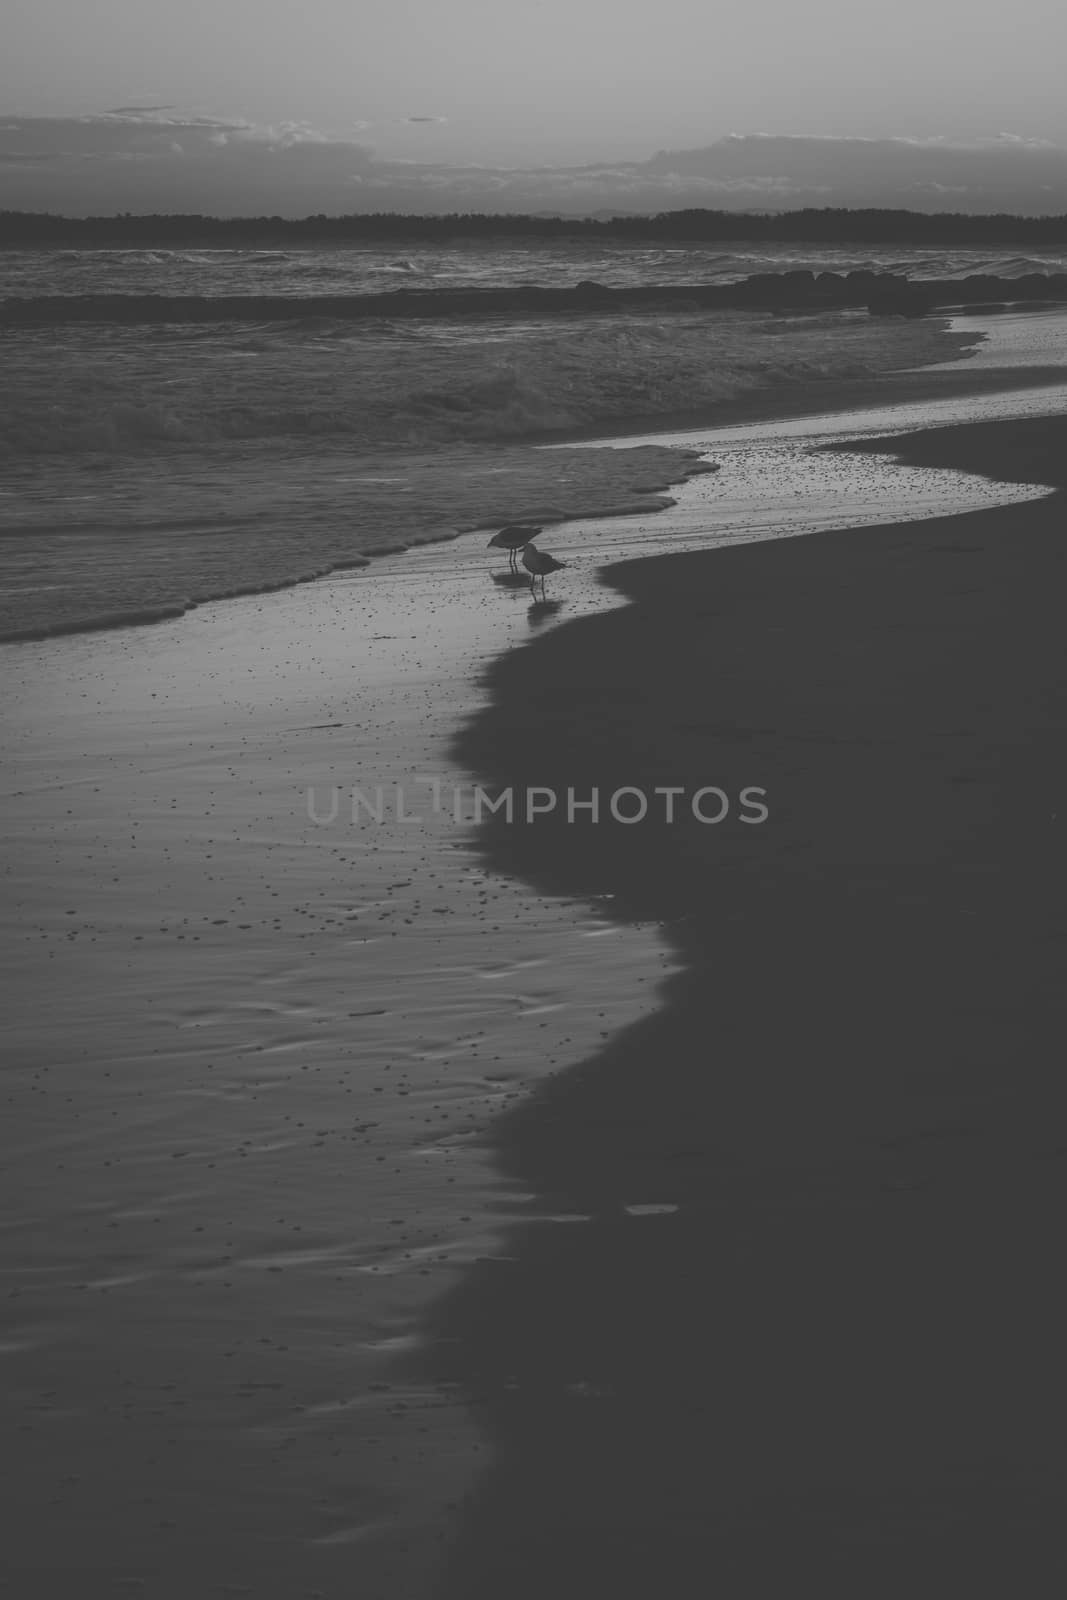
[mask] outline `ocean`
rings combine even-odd
[[[538,440],[625,432],[628,424],[723,408],[741,396],[928,364],[952,356],[960,347],[939,321],[873,320],[857,310],[787,316],[761,311],[650,311],[632,315],[580,314],[547,321],[492,317],[417,322],[341,322],[307,313],[286,322],[120,326],[90,323],[0,327],[0,639],[170,616],[210,598],[282,585],[403,548],[520,518],[541,521],[651,507],[686,466],[682,453],[652,444],[627,452],[539,450]],[[387,287],[558,286],[591,279],[610,285],[728,282],[769,270],[892,270],[917,278],[1064,270],[1066,258],[896,251],[672,248],[495,244],[448,249],[9,251],[0,256],[0,299],[47,295],[328,295],[378,292]]]

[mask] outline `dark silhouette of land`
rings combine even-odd
[[[0,248],[300,248],[488,242],[579,242],[633,244],[662,241],[750,245],[783,242],[861,247],[887,244],[1000,249],[1067,246],[1067,217],[973,216],[959,213],[925,214],[902,211],[827,209],[774,214],[687,210],[642,217],[581,218],[472,214],[432,216],[374,215],[222,218],[181,215],[70,218],[38,213],[0,212]],[[1009,277],[981,274],[916,282],[899,273],[861,269],[842,273],[799,270],[759,273],[734,283],[609,286],[587,279],[565,287],[545,287],[532,283],[504,288],[397,289],[386,293],[336,296],[94,294],[11,298],[0,302],[0,323],[111,322],[137,323],[284,320],[300,317],[414,319],[476,315],[555,316],[569,312],[630,313],[644,309],[750,308],[792,310],[865,307],[875,314],[918,316],[960,305],[982,309],[1067,300],[1067,274],[1035,271]]]
[[[587,217],[473,213],[430,215],[376,213],[329,216],[321,213],[301,218],[266,216],[221,218],[196,214],[160,215],[123,214],[72,218],[48,213],[0,211],[0,248],[183,247],[357,246],[386,241],[439,243],[444,240],[647,241],[932,245],[955,246],[1061,246],[1067,243],[1067,216],[1021,216],[1009,214],[925,213],[888,209],[809,208],[776,213],[689,209],[654,214]]]

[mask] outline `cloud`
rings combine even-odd
[[[701,148],[657,152],[645,161],[526,167],[383,158],[358,139],[329,136],[305,121],[256,124],[242,118],[183,112],[169,105],[125,105],[97,115],[62,118],[9,118],[0,125],[0,207],[85,213],[190,211],[228,215],[338,213],[354,210],[596,212],[618,210],[645,212],[692,207],[781,210],[804,206],[869,206],[982,211],[1067,212],[1067,149],[1007,132],[971,142],[903,135],[887,139],[732,133]],[[412,117],[408,122],[443,122],[444,118]]]
[[[357,141],[331,139],[303,121],[260,126],[241,118],[186,114],[155,107],[124,107],[94,116],[62,118],[12,118],[0,128],[0,207],[102,214],[121,210],[300,214],[310,211],[344,209],[350,179],[370,166],[374,153]]]
[[[441,116],[434,116],[416,115],[414,116],[409,116],[404,120],[408,123],[421,124],[447,124],[448,118]]]
[[[111,109],[111,110],[102,114],[107,116],[141,118],[145,118],[172,111],[176,108],[172,106],[146,105],[130,105]]]

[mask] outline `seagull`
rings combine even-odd
[[[488,546],[507,550],[509,554],[509,564],[513,570],[517,570],[516,553],[543,531],[541,526],[516,524],[504,526],[488,541]]]
[[[523,550],[522,560],[524,568],[531,573],[531,592],[534,592],[536,582],[540,577],[542,589],[542,595],[544,599],[544,579],[547,574],[563,568],[567,565],[550,554],[538,550],[533,543],[528,542]]]

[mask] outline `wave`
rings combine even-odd
[[[838,378],[862,378],[891,366],[915,365],[957,354],[960,339],[947,340],[939,323],[882,321],[851,314],[786,317],[758,313],[688,314],[665,317],[578,319],[564,326],[501,323],[489,328],[455,324],[417,333],[409,326],[331,324],[267,325],[236,335],[179,337],[163,344],[132,329],[73,330],[64,343],[26,338],[21,366],[10,358],[19,340],[8,341],[7,389],[0,397],[0,450],[8,459],[82,453],[115,456],[192,450],[247,440],[333,438],[376,447],[505,442],[625,425],[630,420],[698,411],[759,389],[816,384]]]
[[[0,457],[80,453],[124,454],[149,452],[153,447],[209,445],[241,440],[349,436],[354,440],[417,444],[510,440],[579,427],[590,419],[588,406],[569,407],[533,383],[524,382],[517,374],[501,372],[453,390],[415,390],[399,395],[372,419],[360,409],[309,404],[295,407],[265,405],[206,410],[191,414],[156,405],[122,401],[81,413],[55,406],[47,414],[6,418]]]
[[[730,248],[609,242],[500,241],[419,246],[406,242],[354,248],[210,246],[100,249],[8,250],[0,253],[0,296],[21,301],[50,296],[147,295],[186,297],[281,295],[292,297],[381,293],[386,286],[459,290],[517,289],[530,284],[560,290],[590,279],[616,289],[654,285],[707,287],[733,284],[754,273],[808,270],[815,272],[884,271],[921,280],[987,271],[1009,278],[1031,271],[1064,272],[1067,260],[1063,250],[1039,248],[1025,255],[981,249],[881,248],[860,240],[852,245],[752,244],[736,241]]]

